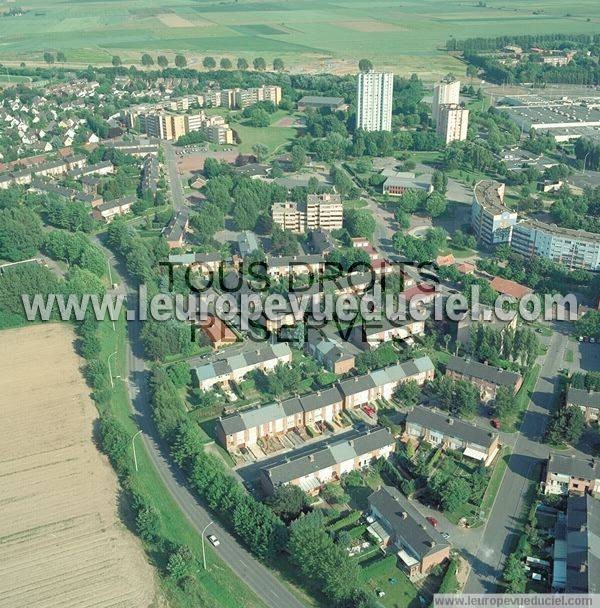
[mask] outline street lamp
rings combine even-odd
[[[210,525],[214,523],[212,520],[203,528],[201,536],[202,544],[203,566],[205,571],[207,569],[205,551],[205,533],[207,529]]]
[[[110,379],[111,388],[114,388],[114,384],[111,367],[110,361],[111,357],[112,357],[117,354],[117,351],[115,351],[109,355],[107,359],[108,366]]]
[[[140,428],[134,435],[131,440],[133,453],[135,470],[138,472],[138,464],[136,452],[135,445],[134,441],[137,436],[143,432]]]

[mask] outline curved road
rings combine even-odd
[[[170,494],[195,530],[201,535],[205,527],[213,518],[211,514],[195,497],[188,488],[184,474],[169,458],[167,445],[159,435],[153,421],[148,383],[150,371],[143,357],[142,345],[139,336],[141,325],[138,320],[128,320],[127,325],[128,330],[127,351],[127,384],[133,413],[149,457],[158,474]],[[209,530],[220,538],[220,546],[213,549],[218,555],[231,569],[269,608],[305,608],[305,604],[298,600],[271,570],[266,567],[241,546],[218,522],[214,521]],[[137,310],[137,292],[128,285],[122,290],[127,292],[128,310]],[[117,266],[117,262],[113,254],[97,240],[96,242],[103,248],[112,266]],[[122,277],[126,274],[121,272]]]

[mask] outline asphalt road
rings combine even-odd
[[[186,205],[186,200],[177,166],[176,154],[171,143],[167,141],[163,141],[162,146],[165,158],[167,170],[167,179],[172,199],[172,204],[176,211]]]
[[[502,575],[503,564],[510,552],[521,528],[518,519],[523,507],[523,500],[529,481],[538,481],[535,466],[549,456],[549,448],[541,443],[553,404],[555,387],[560,368],[564,367],[563,361],[564,353],[568,343],[562,334],[555,332],[550,340],[547,353],[544,358],[539,378],[536,384],[529,407],[524,416],[520,431],[517,436],[509,462],[477,551],[470,559],[472,568],[464,589],[464,593],[493,593]]]
[[[196,498],[188,488],[184,474],[171,460],[168,455],[168,447],[157,432],[152,416],[149,387],[148,383],[150,372],[146,362],[143,357],[143,348],[139,336],[141,325],[138,320],[130,320],[127,324],[128,331],[127,352],[127,384],[134,418],[141,432],[141,437],[150,459],[167,490],[197,533],[202,535],[207,525],[213,520],[213,516]],[[220,539],[220,546],[212,550],[206,542],[208,551],[214,550],[239,578],[270,608],[304,608],[305,604],[298,600],[276,576],[273,572],[257,560],[236,541],[218,522],[214,521],[204,534],[214,534]],[[131,287],[123,285],[118,290],[127,292],[128,310],[137,310],[137,294]],[[112,267],[119,265],[110,251],[103,247]]]

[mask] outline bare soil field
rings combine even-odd
[[[236,150],[230,152],[224,151],[215,151],[192,153],[177,157],[177,162],[179,173],[187,179],[197,172],[201,172],[204,166],[205,160],[210,157],[222,161],[233,163],[239,154],[240,153]]]
[[[334,25],[338,25],[346,29],[349,29],[355,31],[367,33],[376,32],[401,31],[407,31],[407,29],[399,25],[373,20],[363,20],[361,21],[343,21],[335,22]]]
[[[97,412],[80,371],[81,360],[73,349],[73,333],[67,325],[52,324],[0,331],[0,507],[0,608],[110,608],[140,608],[159,605],[153,569],[147,562],[139,541],[120,522],[118,516],[118,486],[116,477],[106,458],[95,447],[92,437]]]

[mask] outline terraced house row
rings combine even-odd
[[[216,432],[219,442],[229,451],[253,445],[260,439],[283,434],[294,429],[312,426],[319,422],[330,422],[344,409],[354,409],[370,403],[379,398],[390,399],[394,391],[401,383],[411,380],[421,384],[434,378],[434,365],[428,356],[337,382],[333,387],[302,396],[296,396],[286,400],[239,412],[219,419],[216,425]]]

